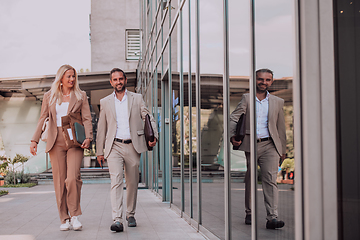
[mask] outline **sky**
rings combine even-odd
[[[293,1],[285,0],[257,0],[255,7],[255,47],[256,69],[263,68],[269,68],[273,70],[275,78],[289,77],[293,76],[295,38],[294,37],[294,12]],[[222,73],[224,68],[223,59],[223,22],[222,15],[223,10],[222,1],[216,0],[200,0],[200,73]],[[250,76],[250,5],[248,0],[229,0],[229,65],[230,76]],[[188,70],[188,44],[185,39],[188,39],[188,28],[186,24],[184,30],[184,72]],[[195,69],[195,31],[192,27],[192,68]],[[194,1],[192,1],[192,22],[195,23],[195,8]],[[184,19],[188,19],[187,5],[184,12]]]
[[[55,74],[58,68],[64,64],[69,64],[75,67],[78,71],[82,68],[91,70],[91,50],[89,38],[89,15],[91,11],[91,0],[0,0],[0,78],[32,76]],[[275,78],[288,77],[293,75],[294,58],[293,1],[285,0],[256,0],[255,20],[256,34],[256,68],[269,68],[273,70]],[[216,0],[200,0],[200,52],[201,60],[200,69],[201,73],[223,73],[223,38],[222,1]],[[237,76],[249,76],[250,66],[250,34],[249,0],[229,0],[230,71],[230,75]],[[188,25],[184,24],[184,71],[188,70]],[[192,26],[192,69],[195,70],[195,28]],[[192,1],[192,23],[195,23],[194,8],[194,1]],[[188,18],[187,7],[184,7],[184,19]]]
[[[82,67],[84,70],[90,69],[91,63],[91,51],[89,37],[90,28],[89,25],[89,16],[91,8],[91,0],[1,0],[0,3],[0,78],[13,77],[36,76],[40,75],[55,74],[59,67],[64,64],[69,64],[79,71]]]

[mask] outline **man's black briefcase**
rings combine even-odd
[[[144,132],[145,136],[146,144],[149,151],[152,151],[153,149],[153,147],[150,147],[148,143],[149,141],[152,142],[154,141],[155,135],[154,137],[154,132],[152,127],[149,114],[147,114],[145,118]]]
[[[246,126],[246,115],[244,114],[243,113],[240,117],[236,127],[236,131],[235,140],[238,141],[243,141],[244,138],[246,133],[246,129],[245,124]],[[238,146],[233,146],[233,150],[238,150],[241,144]]]

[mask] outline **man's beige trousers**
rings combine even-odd
[[[114,141],[113,145],[108,158],[107,159],[111,181],[111,189],[110,193],[111,197],[112,212],[112,216],[113,220],[118,220],[122,223],[123,215],[122,217],[123,209],[123,169],[125,169],[125,174],[127,197],[126,204],[127,208],[126,215],[128,217],[134,216],[136,207],[137,197],[138,184],[139,180],[139,172],[140,154],[136,152],[134,148],[132,143],[128,144],[118,142]]]
[[[276,182],[279,163],[280,157],[276,150],[275,146],[272,140],[261,142],[257,143],[257,161],[261,171],[262,181],[262,185],[264,197],[264,201],[267,214],[266,220],[270,220],[278,218],[278,187]],[[251,214],[251,190],[250,171],[250,152],[245,152],[247,163],[247,171],[245,177],[245,208],[246,214]]]

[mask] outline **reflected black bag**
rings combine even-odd
[[[236,131],[235,140],[238,141],[243,141],[244,138],[246,133],[246,126],[245,128],[246,122],[246,115],[244,114],[242,114],[239,119],[236,127]],[[238,150],[241,144],[238,146],[233,146],[233,150]]]
[[[153,150],[153,147],[150,147],[148,144],[149,140],[151,142],[153,142],[155,137],[153,129],[151,123],[149,114],[148,113],[145,117],[144,131],[146,143],[149,152]]]

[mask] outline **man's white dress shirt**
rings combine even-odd
[[[257,136],[258,140],[260,138],[266,138],[270,136],[268,128],[268,122],[269,102],[269,92],[267,92],[267,94],[266,98],[260,101],[256,96],[256,119],[257,127],[256,125]]]
[[[125,93],[121,101],[116,97],[115,91],[114,90],[115,106],[116,114],[117,128],[115,137],[119,139],[128,140],[126,139],[131,139],[129,123],[128,106],[127,94],[127,90],[125,90]]]

